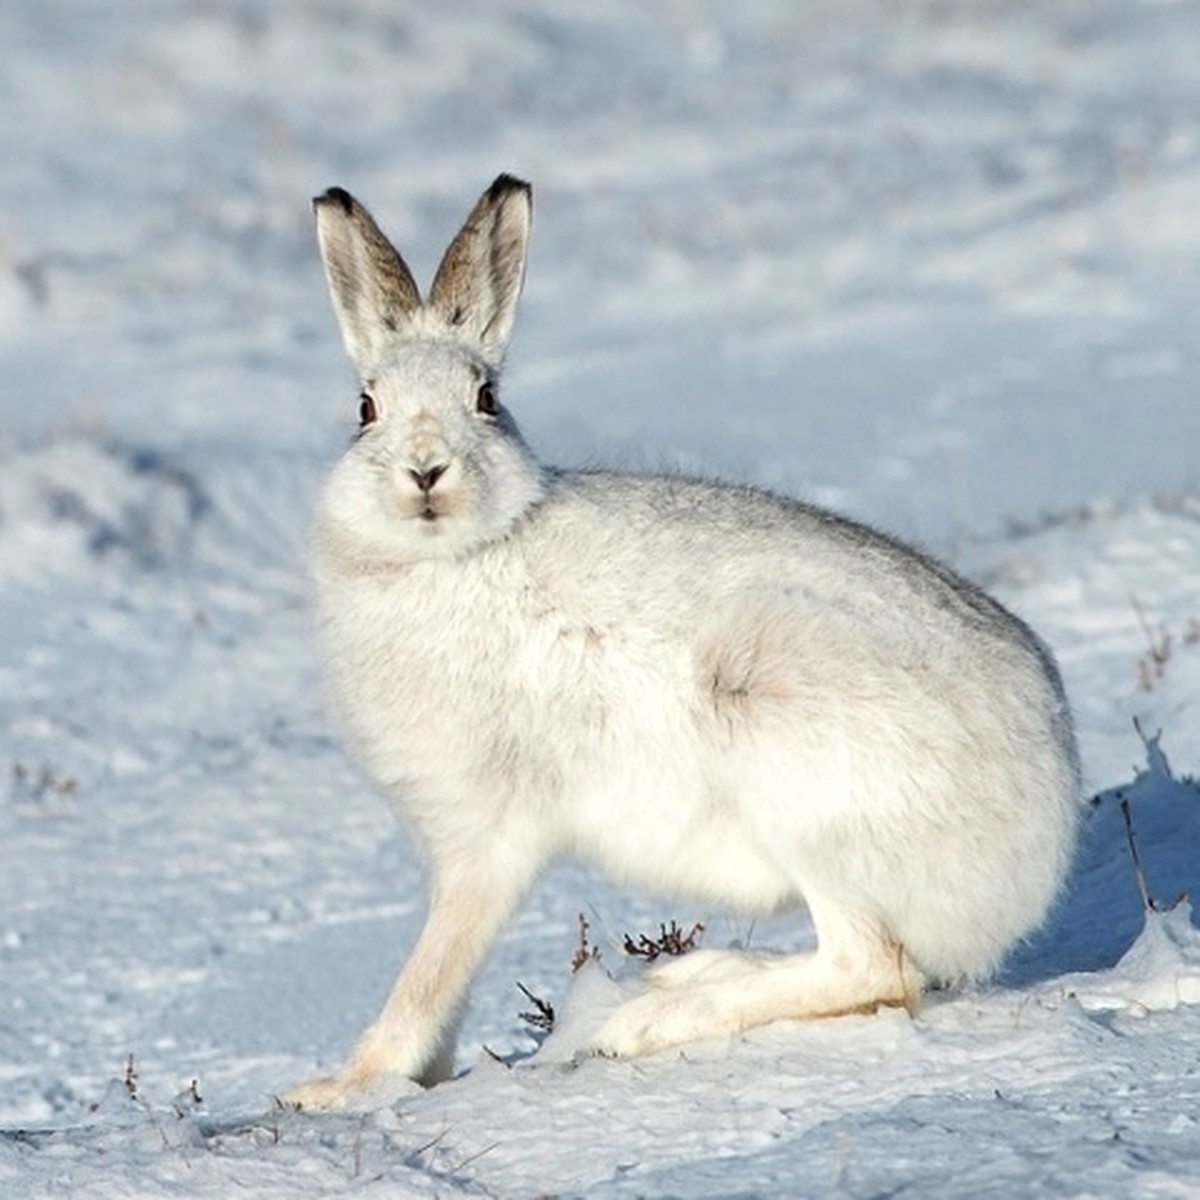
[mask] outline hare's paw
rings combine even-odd
[[[340,1076],[334,1075],[306,1081],[287,1091],[279,1100],[284,1108],[311,1111],[321,1111],[338,1110],[355,1107],[353,1100],[358,1090],[352,1082]]]
[[[421,1085],[399,1074],[387,1073],[372,1076],[345,1071],[329,1076],[310,1080],[291,1089],[281,1097],[280,1103],[286,1108],[308,1111],[336,1111],[341,1110],[366,1111],[381,1108],[391,1104],[403,1096],[421,1091]]]

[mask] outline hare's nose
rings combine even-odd
[[[437,464],[421,471],[410,468],[408,472],[410,476],[422,492],[427,494],[432,491],[437,482],[448,468],[448,464]]]

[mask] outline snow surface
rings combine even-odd
[[[1184,892],[1200,896],[1200,794],[1184,779],[1200,765],[1200,2],[1080,0],[607,3],[186,0],[44,0],[0,6],[0,769],[0,1195],[8,1197],[435,1195],[1193,1196],[1200,1193],[1200,945]],[[336,181],[363,197],[425,276],[472,200],[500,169],[535,181],[534,253],[505,396],[547,459],[717,471],[832,504],[939,550],[1033,622],[1059,654],[1077,714],[1093,806],[1076,875],[1049,928],[987,989],[930,997],[921,1013],[783,1026],[638,1062],[573,1061],[571,1047],[627,987],[622,934],[703,919],[706,944],[802,945],[803,920],[746,926],[657,897],[628,895],[577,866],[551,872],[504,936],[476,986],[456,1080],[370,1115],[314,1116],[277,1111],[274,1094],[340,1059],[382,998],[422,918],[422,869],[387,809],[359,780],[330,735],[309,635],[303,544],[315,486],[350,431],[356,402],[315,257],[308,198]],[[564,1015],[540,1053],[518,980]],[[603,957],[571,977],[580,911]],[[1123,799],[1157,911],[1146,916],[1132,865]]]

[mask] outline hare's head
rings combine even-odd
[[[362,206],[343,189],[332,188],[314,202],[321,253],[342,336],[360,378],[359,435],[331,477],[324,496],[320,524],[323,536],[335,538],[341,550],[368,561],[404,562],[462,556],[508,533],[542,491],[541,473],[498,395],[498,379],[522,284],[531,215],[530,186],[503,174],[485,191],[445,253],[424,302],[406,264]]]

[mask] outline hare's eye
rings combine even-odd
[[[491,417],[498,415],[499,407],[494,386],[489,382],[485,382],[479,388],[476,400],[476,409],[478,413]]]
[[[378,420],[378,409],[375,399],[369,394],[364,392],[360,394],[359,415],[360,428],[364,428]]]

